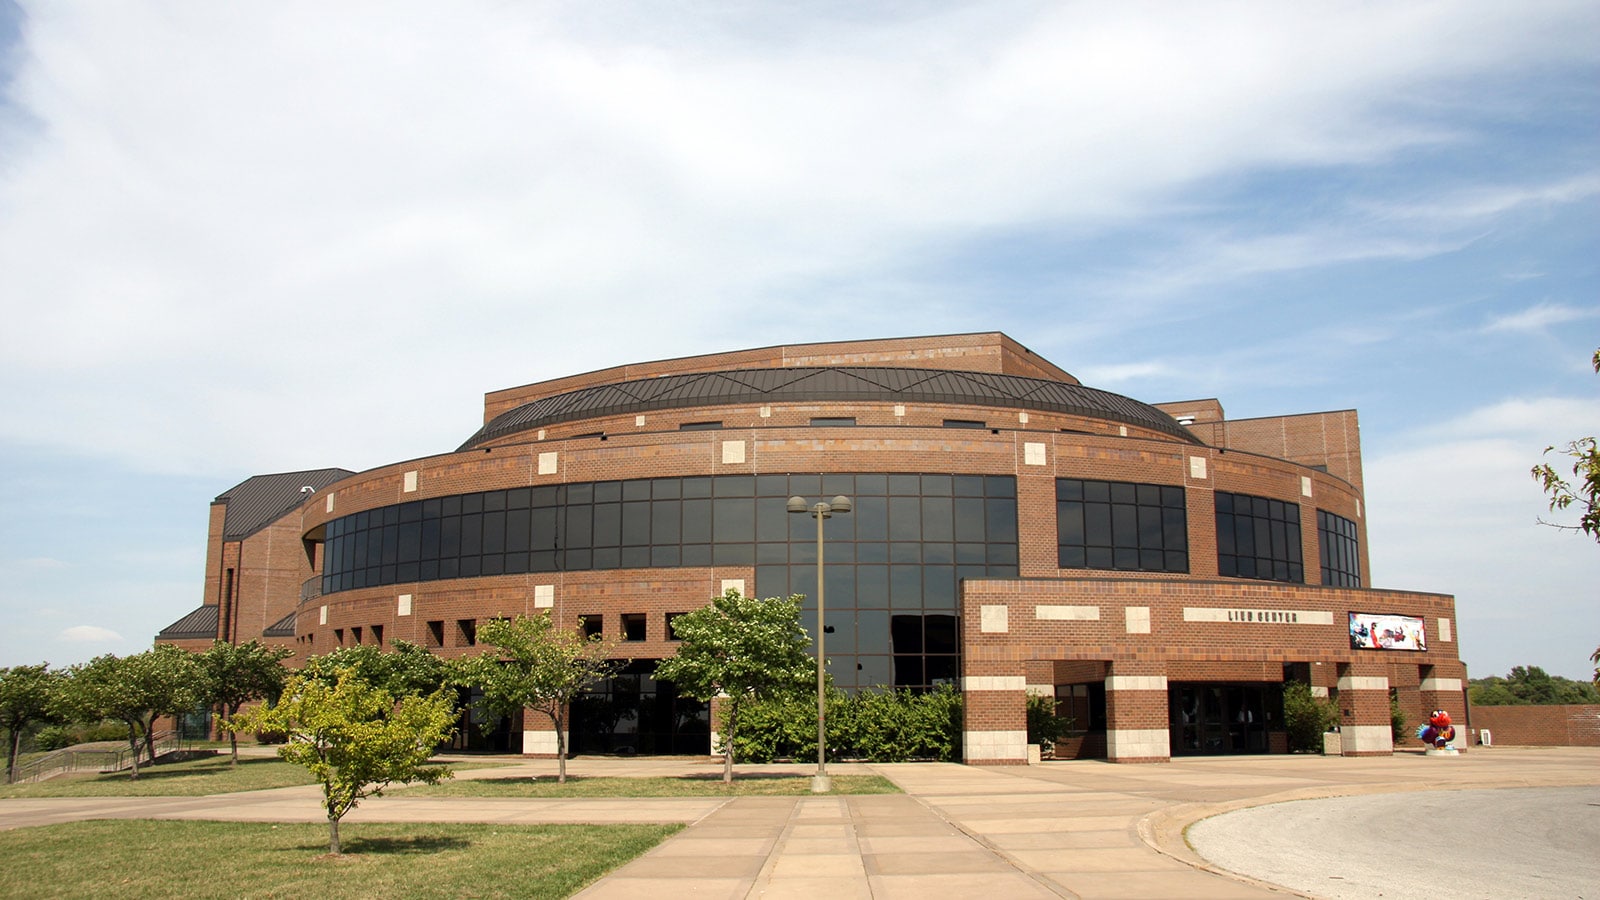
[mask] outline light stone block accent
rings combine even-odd
[[[904,417],[906,414],[906,407],[901,404],[894,405],[894,415],[897,417]]]
[[[1119,435],[1123,437],[1127,437],[1128,433],[1126,425],[1120,425],[1119,428]]]
[[[721,447],[721,453],[722,463],[726,465],[743,464],[746,459],[745,441],[739,440],[737,441],[723,441]]]
[[[1272,624],[1324,625],[1335,624],[1332,611],[1304,610],[1270,610],[1218,608],[1200,608],[1187,607],[1183,609],[1184,622],[1210,622],[1249,625]]]
[[[1198,480],[1202,480],[1206,478],[1207,462],[1205,457],[1190,457],[1189,461],[1190,477]]]
[[[721,582],[721,593],[725,594],[729,589],[738,591],[741,595],[745,595],[745,581],[742,579],[723,579]]]
[[[403,492],[414,492],[418,490],[419,472],[415,470],[404,472],[403,481]]]
[[[544,754],[555,755],[559,750],[556,731],[524,731],[523,754]]]
[[[1449,692],[1460,692],[1463,686],[1461,679],[1449,678],[1427,678],[1420,681],[1420,690],[1426,691]]]
[[[759,414],[761,418],[771,418],[772,408],[770,405],[765,405],[760,407]]]
[[[1452,624],[1450,618],[1441,617],[1439,620],[1439,632],[1441,640],[1446,641],[1453,641],[1452,632]]]
[[[1310,692],[1312,696],[1325,699],[1330,696],[1330,692],[1327,687],[1317,686],[1310,687]]]
[[[1308,476],[1301,476],[1301,492],[1303,497],[1310,498],[1313,496],[1312,489],[1312,479]]]
[[[537,474],[542,475],[552,475],[558,473],[558,465],[559,455],[558,451],[548,451],[539,453],[537,461]]]
[[[1039,696],[1054,699],[1055,695],[1054,685],[1050,684],[1026,684],[1025,692],[1030,696]]]
[[[1341,691],[1350,690],[1362,690],[1383,691],[1387,692],[1390,686],[1388,678],[1384,676],[1346,676],[1338,679],[1338,687]]]
[[[319,611],[319,624],[325,626],[328,622],[328,608],[325,604],[320,606]]]
[[[1107,678],[1105,684],[1107,690],[1114,691],[1166,691],[1168,687],[1168,680],[1166,676],[1146,676],[1112,675]]]
[[[1028,424],[1030,420],[1028,412],[1018,412],[1018,420],[1020,424]]]
[[[555,585],[551,584],[538,584],[534,586],[533,598],[534,608],[548,609],[553,608],[554,594]]]
[[[1125,629],[1127,634],[1151,634],[1151,616],[1149,607],[1125,607]]]
[[[1358,752],[1393,752],[1393,736],[1391,727],[1387,725],[1343,725],[1340,730],[1342,737],[1342,751],[1347,754]]]
[[[1168,728],[1158,729],[1107,729],[1107,743],[1108,757],[1113,761],[1120,758],[1170,758],[1170,736]]]
[[[967,760],[1026,760],[1028,755],[1027,750],[1027,734],[1025,730],[1016,731],[965,731],[964,736],[964,755]]]
[[[545,441],[547,432],[546,429],[539,429],[537,432],[537,441]]]
[[[1025,691],[1027,687],[1025,676],[970,676],[962,678],[962,686],[964,691]]]
[[[646,423],[646,417],[642,415],[637,415],[635,421],[636,427],[643,427]]]
[[[980,632],[985,633],[1008,633],[1008,607],[1004,605],[982,605],[980,612]]]
[[[335,495],[331,493],[326,496],[325,503],[325,512],[330,513],[334,512],[335,506]]]
[[[1026,465],[1043,466],[1047,464],[1046,451],[1046,445],[1042,443],[1030,442],[1024,442],[1024,461]]]
[[[1096,606],[1041,605],[1035,608],[1036,620],[1063,621],[1100,621],[1100,608]]]
[[[412,605],[413,595],[409,594],[402,594],[398,596],[397,609],[397,616],[403,617],[412,615]]]

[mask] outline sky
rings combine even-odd
[[[1556,528],[1529,471],[1546,447],[1600,432],[1600,214],[1600,5],[1590,0],[1280,3],[604,2],[0,2],[0,666],[145,650],[156,632],[201,604],[209,501],[250,475],[337,466],[357,470],[453,450],[480,425],[484,392],[623,363],[786,343],[1000,330],[1092,385],[1149,402],[1219,397],[1230,419],[1356,408],[1361,418],[1373,586],[1455,594],[1462,655],[1477,678],[1525,664],[1584,679],[1600,637],[1600,545]]]

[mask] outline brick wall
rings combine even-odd
[[[1540,705],[1536,706],[1474,706],[1471,715],[1471,726],[1480,732],[1486,729],[1490,731],[1494,745],[1563,746],[1579,746],[1600,747],[1600,705]]]

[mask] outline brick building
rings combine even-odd
[[[1357,414],[1345,411],[1229,421],[1215,399],[1152,405],[1092,388],[1000,333],[773,347],[631,365],[488,393],[483,427],[452,452],[355,473],[332,469],[249,478],[213,504],[204,604],[157,636],[176,643],[267,638],[292,647],[300,658],[345,646],[410,641],[447,656],[473,652],[479,620],[549,611],[561,624],[621,635],[628,668],[573,709],[575,751],[708,752],[706,711],[651,677],[655,661],[674,653],[670,619],[730,587],[761,596],[805,594],[807,623],[815,622],[815,520],[788,512],[787,499],[851,498],[853,511],[826,519],[825,625],[830,676],[841,687],[960,685],[966,696],[965,759],[977,764],[1025,762],[1024,709],[1028,693],[1053,695],[1078,726],[1070,752],[1132,763],[1182,754],[1284,752],[1281,685],[1294,678],[1339,701],[1345,754],[1389,754],[1391,692],[1416,722],[1426,709],[1465,707],[1451,596],[1370,588]],[[514,748],[541,754],[554,744],[532,716]]]

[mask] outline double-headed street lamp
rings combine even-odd
[[[831,788],[825,760],[825,675],[824,624],[825,588],[823,521],[835,513],[844,514],[852,510],[850,498],[840,495],[829,501],[820,501],[810,506],[803,497],[793,496],[787,501],[787,512],[799,514],[810,513],[817,521],[816,554],[817,623],[816,634],[817,749],[817,771],[813,778],[811,789],[813,793],[828,793]]]

